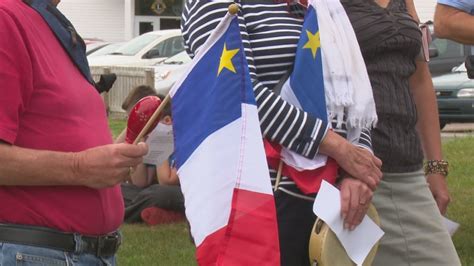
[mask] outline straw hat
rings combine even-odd
[[[352,266],[356,265],[349,257],[334,233],[323,221],[318,218],[316,221],[310,236],[309,251],[310,261],[311,265],[318,266]],[[371,265],[374,259],[379,243],[377,242],[369,253],[362,266],[367,266]],[[378,225],[380,226],[380,219],[374,206],[371,204],[367,212],[368,216]]]

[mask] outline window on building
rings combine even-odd
[[[161,18],[160,21],[160,29],[164,30],[165,29],[179,29],[180,27],[180,19],[170,18]]]
[[[153,22],[140,22],[139,25],[139,35],[141,35],[145,33],[150,32],[154,30]]]

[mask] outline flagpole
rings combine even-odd
[[[278,168],[275,184],[274,191],[277,191],[279,183],[280,183],[282,174],[283,161],[280,159],[279,163]]]
[[[171,97],[169,93],[168,93],[159,106],[155,111],[147,122],[144,127],[136,138],[133,143],[135,145],[143,138],[146,133],[158,118],[160,114],[168,103],[170,101]]]

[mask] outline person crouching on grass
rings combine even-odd
[[[171,223],[184,220],[184,198],[179,186],[179,182],[173,162],[173,159],[168,159],[158,165],[143,163],[137,166],[135,171],[132,173],[130,181],[122,183],[122,189],[125,205],[125,211],[124,222],[129,223],[144,222],[149,225],[153,225]],[[154,89],[148,86],[140,85],[132,90],[122,104],[122,108],[129,114],[133,107],[142,98],[148,96],[157,96],[162,100],[164,95],[158,95]],[[172,127],[171,108],[170,102],[165,107],[161,114],[162,118],[157,127],[153,130],[158,130],[158,127],[165,128]],[[125,141],[125,130],[116,139],[117,144]],[[156,144],[149,143],[151,150]]]

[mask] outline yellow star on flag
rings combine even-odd
[[[307,30],[308,42],[304,45],[303,49],[311,49],[313,57],[314,59],[316,56],[317,51],[320,47],[320,38],[319,31],[314,34]]]
[[[230,71],[234,73],[236,73],[236,71],[232,62],[232,58],[237,54],[240,49],[227,50],[226,45],[227,44],[224,44],[224,48],[222,54],[220,58],[220,62],[218,72],[218,76],[224,68],[226,68]]]

